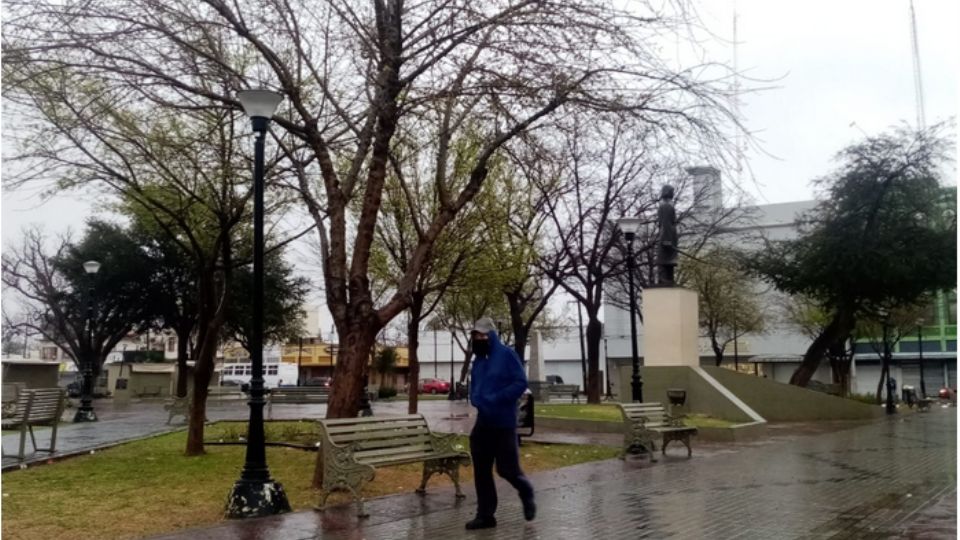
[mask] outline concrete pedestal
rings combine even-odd
[[[645,366],[681,366],[700,367],[698,346],[699,332],[698,296],[695,291],[678,287],[646,288],[643,293],[644,346],[643,357]]]

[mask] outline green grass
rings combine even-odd
[[[622,415],[619,408],[613,404],[537,404],[535,408],[537,416],[544,417],[613,422],[622,422]],[[737,423],[700,414],[684,416],[684,424],[696,427],[729,427]]]
[[[736,425],[737,423],[722,419],[711,417],[707,415],[697,414],[692,414],[684,417],[684,425],[702,428],[721,428],[730,427]]]
[[[618,422],[622,422],[622,415],[619,408],[615,405],[607,404],[537,404],[535,407],[535,415],[545,417],[573,419],[603,421]]]
[[[208,445],[205,456],[184,457],[185,432],[178,432],[118,446],[104,451],[4,474],[2,489],[3,514],[2,533],[4,538],[48,540],[54,538],[136,538],[222,522],[225,499],[240,472],[244,459],[245,447]],[[283,485],[293,509],[300,510],[311,508],[317,502],[317,493],[310,487],[317,453],[292,448],[267,447],[267,458],[272,476]],[[521,449],[521,463],[528,473],[585,462],[612,458],[618,455],[618,448],[597,446],[543,445],[527,442]],[[363,495],[367,498],[402,492],[412,493],[419,483],[422,465],[410,465],[378,469],[375,481],[365,487]],[[309,444],[315,440],[315,422],[270,422],[266,428],[267,439]],[[236,440],[246,434],[242,423],[220,423],[207,428],[207,440]],[[472,468],[461,469],[461,481],[468,490],[472,480]],[[427,487],[449,484],[448,478],[435,476]],[[335,503],[348,500],[344,494],[334,494],[329,501]],[[459,443],[466,450],[469,441],[461,435]]]

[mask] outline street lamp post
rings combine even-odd
[[[637,402],[642,402],[642,382],[639,372],[639,358],[637,342],[638,337],[636,323],[637,306],[634,285],[634,271],[636,265],[633,254],[633,242],[641,221],[637,218],[623,218],[618,221],[618,226],[624,234],[627,242],[627,252],[628,288],[630,311],[631,344],[632,364],[632,378],[631,382],[632,392],[632,401]]]
[[[264,154],[265,138],[271,118],[282,100],[281,94],[265,90],[247,90],[239,93],[238,98],[246,114],[250,117],[255,135],[254,196],[253,317],[252,334],[250,339],[252,366],[249,407],[250,411],[245,463],[239,479],[234,485],[227,502],[226,513],[227,518],[250,518],[289,512],[291,508],[282,485],[271,478],[266,461],[263,409],[264,405],[263,354],[263,316],[264,202]]]
[[[893,401],[893,395],[895,391],[892,378],[891,351],[889,340],[889,326],[886,314],[884,314],[884,319],[882,328],[883,336],[883,347],[884,361],[887,371],[887,377],[886,384],[887,388],[886,405],[886,414],[895,414],[896,410]]]
[[[453,330],[451,330],[450,335],[450,386],[448,398],[451,401],[456,399],[456,393],[454,377],[454,341],[455,335]]]
[[[583,387],[584,391],[587,391],[587,365],[583,329],[581,304],[579,300],[573,300],[566,303],[573,303],[577,305],[578,323],[578,333],[580,349],[580,357],[582,373]]]
[[[95,350],[93,332],[93,298],[94,292],[93,277],[99,270],[102,264],[93,260],[83,262],[84,271],[91,277],[88,285],[85,339],[89,348],[81,363],[81,404],[74,416],[74,422],[94,422],[98,420],[92,405],[92,395],[94,390],[93,367]]]
[[[917,324],[918,338],[919,367],[920,375],[920,397],[925,398],[926,396],[926,392],[924,376],[923,343],[923,331],[922,329],[924,321],[923,319],[919,319]]]

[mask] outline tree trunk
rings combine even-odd
[[[831,345],[848,335],[852,331],[854,324],[853,311],[847,308],[841,307],[821,334],[816,337],[804,355],[802,362],[790,379],[790,384],[805,387],[808,383],[818,368],[821,361],[826,355]]]
[[[200,347],[195,361],[194,374],[193,397],[189,414],[189,421],[187,435],[186,455],[191,456],[205,454],[203,441],[206,418],[206,402],[208,394],[208,387],[214,371],[215,360],[218,341],[219,325],[215,319],[207,325],[208,329],[200,342]],[[209,328],[214,326],[216,330]]]
[[[877,390],[876,394],[877,404],[881,405],[884,403],[882,391],[887,377],[889,376],[889,366],[886,364],[885,359],[881,361],[883,362],[880,378],[878,382]]]
[[[459,382],[464,385],[470,372],[471,363],[472,357],[472,351],[468,350],[464,352],[464,360],[460,375]]]
[[[204,454],[204,430],[206,419],[206,404],[209,383],[214,372],[216,353],[219,342],[220,331],[225,321],[225,311],[228,300],[229,281],[227,275],[217,276],[215,272],[201,270],[198,288],[199,310],[197,319],[198,337],[198,346],[195,356],[193,398],[191,404],[187,434],[186,455],[191,456]],[[224,258],[229,266],[229,253],[226,253]]]
[[[376,336],[380,329],[378,322],[372,316],[368,321],[357,321],[346,328],[341,334],[339,353],[334,375],[335,384],[333,386],[328,405],[327,418],[351,418],[357,416],[360,406],[360,399],[365,381],[368,374],[370,351],[374,344]]]
[[[423,307],[423,298],[418,295],[414,295],[409,309],[410,317],[407,327],[408,341],[409,371],[408,400],[408,414],[416,414],[418,411],[418,384],[420,377],[420,366],[418,354],[419,340],[419,323]]]
[[[511,326],[514,336],[514,348],[522,364],[525,364],[525,352],[528,336],[528,327],[525,325],[523,317],[523,305],[521,305],[518,294],[508,294],[506,294],[510,313]]]
[[[600,404],[602,392],[600,388],[599,367],[600,346],[602,338],[602,323],[596,318],[596,314],[588,311],[588,319],[586,332],[587,342],[588,370],[587,384],[585,390],[587,397],[587,402],[593,404]]]
[[[177,341],[177,376],[176,397],[187,397],[188,387],[188,368],[187,363],[190,331],[192,328],[192,322],[187,329],[184,328],[185,325],[181,325],[176,329]]]
[[[715,362],[717,367],[720,367],[722,364],[724,352],[724,348],[721,348],[719,344],[715,338],[711,336],[711,345],[715,355]]]

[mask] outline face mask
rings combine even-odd
[[[471,346],[473,351],[475,355],[480,356],[488,356],[490,349],[490,345],[488,340],[473,340]]]

